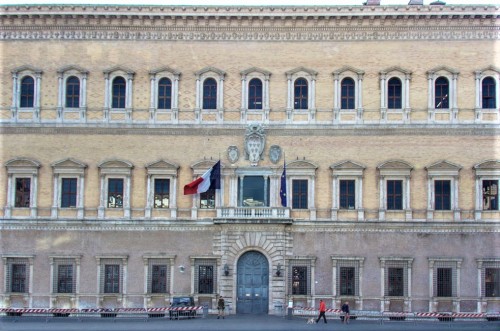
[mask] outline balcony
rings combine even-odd
[[[217,209],[217,216],[214,220],[214,223],[270,223],[291,224],[292,220],[290,217],[290,209],[281,207],[225,207]]]

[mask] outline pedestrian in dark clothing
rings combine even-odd
[[[341,310],[344,314],[343,323],[347,324],[349,323],[350,311],[349,307],[349,303],[347,301],[342,305]]]
[[[218,303],[217,302],[218,315],[217,319],[219,319],[221,316],[224,320],[224,318],[225,302],[222,296],[219,296]]]
[[[325,317],[326,309],[326,305],[324,301],[322,300],[320,300],[319,309],[319,315],[316,321],[317,324],[321,318],[322,316],[324,320],[324,323],[327,323],[326,316]]]

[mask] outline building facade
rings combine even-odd
[[[500,178],[499,105],[500,63],[500,7],[490,6],[452,6],[439,4],[398,6],[309,6],[239,7],[43,5],[0,7],[0,120],[1,142],[0,201],[1,307],[83,308],[96,307],[163,307],[176,295],[193,295],[198,304],[215,308],[217,294],[223,295],[234,313],[277,313],[284,305],[315,306],[321,298],[333,309],[350,300],[352,309],[403,312],[491,312],[500,310],[500,217],[498,187]],[[221,160],[221,189],[184,196],[183,187]]]

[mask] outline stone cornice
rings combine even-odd
[[[233,6],[220,7],[210,6],[144,6],[41,5],[37,6],[0,6],[0,40],[153,40],[176,41],[367,41],[390,40],[500,40],[500,7],[490,6],[304,6],[239,7]]]
[[[378,125],[328,126],[323,125],[293,126],[265,126],[266,134],[270,136],[348,136],[352,135],[361,136],[387,136],[408,135],[431,136],[500,136],[500,128],[496,125],[481,125],[470,124],[466,125],[410,125],[392,126]],[[173,125],[166,127],[159,127],[155,128],[138,125],[134,127],[128,126],[111,125],[106,128],[88,126],[84,127],[77,126],[59,127],[39,125],[4,125],[0,125],[0,135],[18,134],[69,135],[97,135],[101,134],[108,135],[111,131],[115,135],[145,135],[150,136],[154,135],[217,136],[221,135],[232,136],[243,136],[246,129],[245,125],[224,126],[212,125]]]
[[[366,221],[362,222],[302,221],[291,225],[263,224],[231,224],[230,231],[269,231],[282,232],[285,226],[286,232],[295,233],[311,232],[334,233],[412,233],[420,236],[424,236],[432,234],[449,233],[461,234],[466,233],[500,233],[500,222],[384,222]],[[203,231],[214,232],[221,231],[224,225],[218,225],[208,221],[147,221],[139,220],[135,221],[101,220],[68,221],[52,220],[8,220],[2,219],[0,223],[0,231],[114,231],[132,231],[168,231],[172,232],[189,231]]]

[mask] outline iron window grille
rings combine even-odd
[[[195,292],[199,294],[212,294],[216,292],[215,284],[217,284],[216,259],[195,259],[195,275],[194,273],[195,280]]]
[[[454,261],[438,261],[440,260],[434,262],[433,277],[433,292],[435,297],[457,297],[458,262]]]
[[[6,269],[6,293],[29,293],[29,277],[30,267],[28,258],[7,258]]]
[[[357,260],[338,260],[337,265],[337,292],[339,296],[359,296],[359,278],[360,262]]]
[[[148,293],[154,293],[152,294],[162,293],[164,294],[169,293],[170,273],[170,264],[169,260],[165,259],[148,259]]]
[[[500,259],[480,259],[481,287],[481,296],[488,298],[500,298]]]
[[[100,293],[105,294],[117,294],[122,293],[123,283],[123,265],[121,259],[101,259],[100,270]]]
[[[76,264],[74,259],[60,258],[62,259],[54,259],[54,266],[53,289],[53,293],[70,294],[76,293]]]
[[[311,295],[311,265],[310,261],[295,260],[291,260],[290,263],[288,275],[288,286],[290,295]]]
[[[380,259],[381,265],[384,269],[384,296],[389,297],[407,297],[409,292],[409,283],[408,272],[411,267],[413,260],[412,258],[398,258],[384,257]]]

